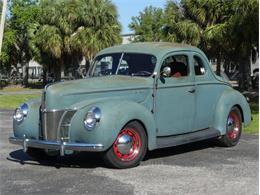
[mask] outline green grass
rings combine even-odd
[[[250,125],[244,128],[244,132],[247,133],[254,134],[258,134],[259,132],[259,104],[257,103],[250,103],[251,111],[253,119],[250,124]]]
[[[30,99],[36,98],[41,96],[41,94],[19,94],[15,95],[0,95],[0,109],[13,109],[17,107],[24,102]]]
[[[5,87],[7,88],[0,89],[0,92],[14,92],[29,91],[39,91],[39,89],[35,89],[20,87]]]

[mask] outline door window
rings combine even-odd
[[[206,73],[206,70],[204,65],[203,62],[200,57],[196,56],[194,56],[193,59],[193,61],[195,73],[196,76],[203,75]]]
[[[167,77],[175,78],[184,77],[188,76],[189,73],[188,58],[186,55],[173,55],[175,56],[170,56],[166,58],[162,66],[161,71],[162,72],[165,67],[170,67],[171,71],[171,74]]]

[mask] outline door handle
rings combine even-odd
[[[191,93],[195,93],[196,89],[194,88],[191,89],[187,92]]]

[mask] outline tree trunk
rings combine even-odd
[[[89,73],[88,72],[90,67],[90,60],[86,59],[85,70],[85,74]],[[86,76],[87,75],[85,75],[85,76]]]
[[[216,74],[220,76],[221,70],[221,58],[219,54],[218,53],[217,60],[217,65],[216,70]]]
[[[47,75],[47,71],[44,67],[43,70],[43,79],[42,77],[43,81],[43,86],[44,88],[47,83],[47,77],[46,79]]]
[[[25,63],[25,65],[23,65],[23,84],[26,88],[28,85],[29,71],[29,63]]]
[[[54,78],[55,82],[58,81],[62,80],[61,79],[61,66],[57,64],[53,67],[54,73]]]
[[[242,91],[249,90],[252,88],[252,85],[250,73],[250,56],[243,58],[240,60],[239,69],[240,77],[239,82],[239,86]]]
[[[65,68],[63,63],[61,63],[60,68],[60,75],[61,79],[65,77]]]

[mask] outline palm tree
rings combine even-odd
[[[225,44],[225,36],[227,24],[226,22],[228,18],[229,14],[228,5],[227,7],[228,2],[224,1],[206,0],[183,0],[179,6],[175,2],[169,1],[166,6],[166,13],[167,18],[174,18],[167,21],[165,29],[166,38],[170,41],[188,43],[199,47],[203,49],[207,53],[209,57],[213,57],[217,58],[217,73],[220,73],[220,66],[221,58],[223,54],[223,47]]]
[[[251,86],[250,71],[250,65],[251,51],[255,46],[259,52],[259,7],[258,0],[234,0],[234,3],[232,5],[232,9],[234,13],[229,20],[229,29],[228,27],[230,40],[232,42],[232,46],[230,50],[232,52],[232,56],[238,61],[241,75],[240,81],[242,89],[246,89]]]
[[[31,48],[37,60],[44,64],[46,69],[52,69],[55,74],[55,79],[58,80],[64,75],[64,69],[69,66],[73,65],[78,65],[83,56],[88,60],[92,60],[95,54],[100,50],[106,47],[116,44],[120,42],[120,32],[121,28],[118,22],[116,8],[109,0],[61,0],[57,1],[45,0],[40,2],[41,10],[41,16],[39,22],[31,25],[30,33],[30,42]]]
[[[118,22],[118,16],[116,8],[110,1],[104,0],[106,1],[94,0],[89,1],[85,0],[78,3],[81,4],[77,7],[76,12],[80,13],[78,19],[78,24],[74,33],[72,34],[70,39],[72,48],[76,50],[79,49],[87,60],[91,61],[96,53],[102,49],[113,45],[121,42],[120,32],[122,28]]]

